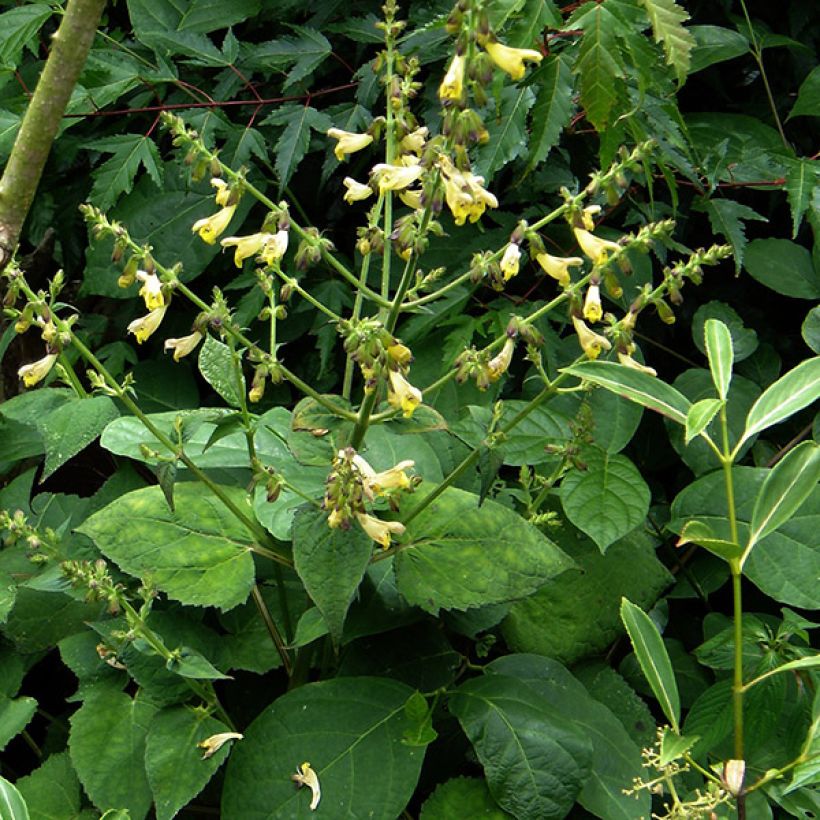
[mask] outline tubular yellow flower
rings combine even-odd
[[[429,129],[423,126],[417,128],[403,137],[400,143],[400,147],[402,151],[420,154],[424,148],[424,144],[429,134]]]
[[[227,228],[237,207],[234,203],[233,205],[227,205],[217,212],[209,217],[198,220],[192,227],[192,231],[198,233],[201,239],[209,244],[214,244],[216,240]]]
[[[372,135],[365,133],[348,132],[337,128],[331,128],[325,133],[332,138],[338,140],[337,144],[333,150],[338,161],[344,161],[347,154],[356,152],[365,148],[373,142]]]
[[[572,321],[578,336],[579,342],[586,356],[591,359],[596,359],[602,351],[611,349],[611,343],[603,336],[594,332],[587,326],[583,320],[573,316]]]
[[[423,191],[419,190],[404,190],[399,192],[399,197],[402,202],[413,210],[418,210],[422,208],[421,196]]]
[[[167,304],[153,310],[148,314],[133,321],[127,326],[127,331],[134,334],[138,343],[141,344],[155,332],[159,326],[167,309]]]
[[[622,246],[617,243],[597,237],[588,231],[580,228],[572,228],[578,243],[585,255],[592,260],[594,264],[600,264],[606,261],[610,251],[615,251],[620,250]]]
[[[386,350],[390,359],[401,367],[406,367],[413,360],[412,352],[407,346],[398,342],[388,346]]]
[[[465,65],[465,61],[463,55],[455,55],[452,60],[443,80],[439,88],[439,96],[441,100],[459,101],[463,93],[463,84]]]
[[[217,752],[224,744],[230,740],[241,740],[245,736],[236,732],[226,732],[213,735],[198,743],[197,747],[203,750],[202,760],[207,759]]]
[[[495,382],[507,371],[511,363],[515,345],[514,339],[508,336],[505,341],[501,351],[492,359],[488,362],[488,375],[491,381]]]
[[[570,284],[570,277],[569,268],[582,265],[584,261],[578,257],[561,258],[546,253],[536,254],[536,260],[547,274],[558,281],[564,287]]]
[[[618,356],[620,363],[626,366],[643,372],[653,376],[657,376],[657,371],[653,368],[647,366],[640,363],[627,354],[619,351]]]
[[[345,177],[343,183],[347,190],[343,198],[347,203],[352,204],[353,202],[365,200],[373,194],[373,190],[369,185],[363,184],[350,177]]]
[[[395,489],[403,490],[411,487],[411,481],[405,471],[413,467],[415,462],[411,460],[405,460],[384,471],[376,472],[370,464],[361,456],[357,454],[352,457],[352,462],[363,478],[365,495],[371,500],[378,496]]]
[[[210,185],[216,189],[215,200],[216,204],[222,207],[228,206],[231,191],[228,185],[222,178],[215,177],[210,180]]]
[[[392,535],[401,535],[405,530],[404,525],[399,522],[393,521],[384,521],[366,513],[356,512],[355,514],[358,521],[363,530],[370,538],[378,543],[385,549],[390,546]]]
[[[178,361],[183,357],[191,353],[198,345],[203,338],[203,334],[199,331],[195,331],[184,337],[166,339],[164,343],[164,351],[172,350],[174,361]]]
[[[422,176],[422,168],[417,165],[396,165],[380,163],[374,166],[371,174],[378,184],[380,192],[405,189]]]
[[[439,160],[439,168],[443,176],[445,189],[445,199],[457,225],[463,225],[467,217],[472,222],[476,222],[482,215],[486,207],[497,208],[498,202],[495,196],[483,187],[484,179],[480,176],[457,170],[448,157],[442,156]]]
[[[584,229],[588,231],[593,231],[595,226],[594,217],[602,211],[601,205],[592,205],[584,208],[582,212],[582,221]]]
[[[221,247],[234,247],[234,262],[237,267],[241,268],[245,259],[254,256],[260,252],[268,240],[272,238],[272,234],[265,232],[261,232],[245,236],[238,236],[228,237],[220,241]]]
[[[603,312],[600,294],[600,288],[598,284],[590,284],[587,290],[583,310],[584,318],[593,323],[597,322],[601,319]]]
[[[18,370],[18,376],[23,382],[26,387],[30,387],[42,381],[48,374],[56,362],[58,357],[57,353],[50,353],[39,360],[32,363],[21,366]]]
[[[399,371],[389,370],[389,383],[388,401],[391,406],[402,410],[404,417],[410,417],[413,413],[418,405],[422,403],[422,394],[420,390],[409,383]]]
[[[523,49],[506,46],[499,42],[493,41],[486,44],[485,49],[494,63],[514,80],[520,80],[525,74],[524,60],[539,63],[544,57],[539,51],[529,49]]]
[[[328,526],[333,529],[341,527],[345,522],[347,520],[342,511],[337,508],[331,510],[328,516]]]
[[[505,282],[517,275],[519,271],[521,253],[518,245],[514,243],[509,243],[499,263]]]
[[[136,279],[140,280],[143,284],[139,291],[139,295],[143,297],[147,310],[153,310],[160,307],[165,303],[165,299],[161,289],[161,283],[156,273],[149,274],[143,270],[138,270],[135,275]]]
[[[291,778],[299,787],[306,786],[310,788],[312,795],[312,799],[309,807],[313,811],[315,811],[321,799],[321,791],[317,773],[312,769],[309,762],[304,762],[298,767],[297,771]]]
[[[275,234],[269,235],[261,251],[260,256],[264,263],[271,266],[275,261],[281,260],[284,256],[287,250],[289,242],[289,232],[286,230],[280,230]]]

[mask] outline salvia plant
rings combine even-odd
[[[770,49],[790,49],[807,78],[790,104],[790,119],[820,114],[820,79],[805,61],[812,35],[792,16],[791,37],[775,33],[742,2],[705,10],[699,26],[676,0],[592,0],[561,8],[548,0],[325,4],[132,1],[106,13],[67,111],[85,118],[57,135],[51,179],[46,175],[23,237],[37,248],[3,267],[5,331],[0,346],[24,390],[0,404],[0,766],[0,818],[328,817],[411,818],[812,818],[820,811],[820,657],[810,645],[820,577],[820,453],[811,416],[820,388],[818,308],[783,350],[766,299],[818,299],[820,279],[809,233],[818,227],[818,162],[784,116],[781,88],[767,71]],[[29,2],[0,13],[0,129],[26,129],[9,83],[32,73],[31,51],[61,7]],[[684,115],[678,105],[689,76],[745,60],[761,119],[737,113]],[[745,236],[761,215],[742,195],[770,186],[791,219],[791,239]],[[116,133],[101,115],[112,105],[149,118],[147,133]],[[747,273],[765,294],[741,317]],[[249,121],[232,120],[231,101],[252,109]],[[0,206],[18,181],[12,172],[0,184]],[[43,675],[67,690],[41,695]]]

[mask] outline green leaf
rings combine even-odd
[[[755,279],[776,292],[789,297],[816,300],[820,298],[820,275],[815,269],[810,252],[805,248],[789,240],[772,238],[754,240],[747,246],[744,263],[747,272]]]
[[[83,147],[87,150],[99,151],[112,154],[111,158],[94,170],[91,175],[94,183],[88,199],[105,212],[111,208],[122,193],[130,193],[133,188],[134,180],[141,164],[155,184],[160,189],[164,178],[163,167],[157,146],[152,138],[136,134],[122,134],[90,142]]]
[[[457,717],[483,767],[491,793],[500,806],[515,816],[547,820],[565,817],[589,775],[592,752],[590,741],[548,700],[522,681],[502,674],[487,674],[464,683],[449,698],[449,711]]]
[[[490,139],[476,151],[476,173],[482,175],[488,181],[492,179],[496,172],[510,162],[523,154],[527,148],[527,135],[526,124],[527,116],[535,101],[535,94],[530,86],[507,86],[502,90],[499,111],[487,118],[486,126]]]
[[[257,15],[261,8],[261,0],[234,0],[230,3],[226,3],[221,0],[197,0],[192,3],[183,5],[184,10],[177,26],[179,30],[189,30],[204,33],[233,26]]]
[[[804,361],[785,374],[762,393],[749,411],[746,420],[746,428],[742,437],[745,440],[782,421],[820,398],[820,357],[815,357]]]
[[[687,737],[681,736],[672,731],[667,728],[664,732],[661,742],[659,766],[666,766],[670,763],[678,759],[683,755],[700,739],[696,736]]]
[[[484,779],[467,777],[458,777],[446,781],[438,785],[435,790],[422,805],[419,820],[451,820],[455,817],[476,818],[483,820],[505,820],[512,816],[496,805]]]
[[[820,354],[820,306],[815,306],[807,314],[801,328],[801,334],[808,347],[816,354]]]
[[[214,667],[206,657],[196,650],[186,646],[182,646],[175,650],[175,657],[169,659],[166,663],[166,670],[186,678],[210,680],[229,679],[230,676],[224,674]]]
[[[11,740],[24,730],[36,712],[38,704],[34,698],[28,697],[22,697],[13,699],[0,694],[0,752],[4,749]]]
[[[820,182],[820,162],[804,159],[788,161],[785,185],[791,211],[793,228],[792,239],[796,239],[805,212],[811,205],[814,198],[820,196],[820,190],[818,186]]]
[[[294,567],[305,585],[305,589],[320,611],[329,629],[334,645],[339,646],[346,615],[372,556],[374,543],[355,522],[348,531],[340,528],[332,529],[328,526],[328,517],[325,511],[306,505],[297,511],[293,521],[293,549]]]
[[[694,36],[696,45],[691,53],[690,74],[700,71],[711,65],[738,57],[748,52],[749,46],[747,37],[736,30],[712,25],[689,26],[690,33]]]
[[[561,484],[561,500],[565,514],[573,524],[592,538],[603,554],[607,547],[643,523],[649,510],[650,492],[640,473],[630,460],[621,455],[611,455],[596,447],[583,448],[580,456],[586,466],[586,470],[574,470],[567,474]]]
[[[820,778],[820,696],[815,691],[812,713],[812,721],[801,750],[801,756],[805,759],[792,770],[792,778],[785,793],[792,793],[801,787],[817,783]]]
[[[660,594],[672,581],[672,577],[656,556],[653,543],[647,536],[637,531],[609,547],[605,555],[572,528],[564,527],[555,534],[556,541],[575,560],[577,567],[547,582],[526,599],[514,603],[502,625],[504,639],[515,652],[532,652],[553,657],[566,664],[573,664],[581,658],[604,652],[623,632],[619,611],[621,596],[627,596],[649,609]],[[545,629],[543,624],[561,624],[560,629]]]
[[[360,677],[335,679],[301,686],[274,701],[245,729],[245,739],[235,746],[227,766],[221,810],[225,817],[254,817],[263,820],[308,818],[315,815],[309,810],[310,794],[306,789],[295,789],[291,777],[295,766],[307,760],[318,776],[322,797],[317,811],[331,817],[365,816],[374,820],[396,820],[415,791],[425,749],[400,743],[408,723],[403,708],[414,690],[398,682],[381,678]]]
[[[685,425],[690,403],[681,393],[671,386],[648,374],[623,365],[610,362],[588,361],[564,368],[561,371],[601,386],[636,403],[660,413],[681,425]]]
[[[80,452],[100,435],[108,424],[120,416],[114,400],[106,396],[94,396],[82,399],[76,399],[62,405],[39,419],[39,425],[46,452],[46,460],[41,480],[44,480],[75,455]]]
[[[717,537],[709,523],[697,520],[689,520],[681,531],[676,547],[682,546],[689,543],[694,543],[706,549],[726,561],[734,561],[742,555],[743,549],[739,544]]]
[[[655,41],[662,43],[666,57],[666,62],[674,68],[679,86],[683,84],[689,71],[690,63],[690,54],[695,44],[695,39],[691,32],[686,29],[683,24],[690,15],[673,0],[640,0],[648,15],[652,26]]]
[[[713,231],[726,239],[732,247],[735,263],[736,275],[740,272],[747,243],[745,232],[745,227],[742,220],[754,220],[767,222],[768,220],[746,205],[727,199],[714,198],[703,201],[692,207],[696,210],[705,212],[708,216]]]
[[[692,320],[692,337],[695,344],[702,353],[708,353],[705,341],[706,323],[711,320],[718,320],[728,327],[730,335],[734,362],[738,363],[750,357],[759,347],[757,333],[752,329],[745,327],[743,320],[733,308],[724,302],[713,300],[702,305],[698,308]]]
[[[229,731],[227,726],[213,718],[187,707],[176,706],[161,710],[151,722],[147,736],[145,752],[145,767],[149,784],[153,795],[157,820],[170,820],[189,802],[200,793],[228,756],[232,743],[226,743],[211,756],[203,760],[203,753],[198,744],[211,736]]]
[[[0,406],[0,460],[11,461],[42,454],[44,450],[41,430],[36,421],[74,398],[72,391],[56,388],[34,390],[23,393],[6,400]]]
[[[245,390],[245,380],[240,370],[237,374],[238,363],[234,365],[233,358],[229,347],[208,334],[200,350],[198,360],[199,370],[203,377],[228,404],[233,407],[240,407],[242,403],[242,394]]]
[[[711,422],[724,404],[721,399],[703,399],[695,403],[691,406],[687,415],[685,430],[685,443],[688,444],[694,438],[702,433]]]
[[[253,584],[254,570],[250,549],[253,539],[249,532],[219,500],[195,483],[180,483],[175,488],[177,512],[169,511],[160,487],[149,487],[125,494],[85,521],[79,531],[91,538],[104,555],[117,563],[123,571],[140,578],[149,576],[155,585],[173,599],[185,604],[218,607],[225,611],[243,602],[247,597]],[[249,516],[253,513],[242,489],[231,487],[221,487],[228,498]],[[123,532],[128,532],[128,538],[122,538]]]
[[[5,820],[29,820],[29,812],[25,801],[16,787],[0,775],[0,815]]]
[[[629,783],[642,772],[641,749],[630,737],[623,725],[611,710],[592,697],[584,686],[567,669],[554,659],[531,655],[508,655],[494,661],[486,668],[486,672],[510,676],[525,682],[564,717],[569,719],[592,743],[593,749],[590,774],[579,795],[578,802],[595,816],[609,820],[632,820],[636,816],[650,811],[650,797],[646,792],[637,797],[623,794],[624,783]]]
[[[308,114],[309,108],[305,106],[294,106],[292,113],[276,144],[275,151],[276,157],[275,166],[279,181],[280,191],[288,184],[299,164],[306,154],[309,145],[311,130],[310,122]]]
[[[537,529],[511,510],[489,499],[479,506],[478,496],[449,486],[439,497],[408,523],[402,548],[394,560],[398,589],[409,602],[435,615],[439,609],[463,609],[484,604],[497,603],[524,597],[572,565],[567,556]],[[433,490],[424,487],[402,501],[402,511],[406,516]]]
[[[585,396],[584,401],[590,407],[594,424],[593,439],[596,444],[610,454],[614,454],[623,450],[630,442],[642,419],[643,409],[640,405],[606,390],[595,390]]]
[[[288,36],[254,46],[249,61],[252,67],[260,69],[282,69],[288,66],[292,66],[282,87],[283,92],[310,74],[332,53],[332,46],[322,33],[312,28],[291,25],[292,30],[297,33],[296,37]]]
[[[53,9],[46,3],[32,3],[24,6],[10,9],[0,14],[0,68],[12,72],[16,70],[20,62],[24,48],[31,48],[34,40],[42,26],[53,15]]]
[[[568,62],[556,55],[546,59],[530,78],[530,83],[538,88],[532,111],[532,125],[529,142],[526,172],[530,171],[547,158],[550,151],[558,142],[563,129],[569,124],[573,110],[572,101],[573,82]]]
[[[756,500],[752,516],[747,552],[760,540],[790,519],[812,492],[816,489],[820,476],[820,446],[811,441],[805,441],[790,451],[770,470]]]
[[[79,709],[70,718],[69,748],[72,762],[83,787],[94,804],[102,811],[111,806],[126,806],[133,820],[144,820],[153,801],[145,771],[145,745],[147,730],[157,710],[156,706],[138,695],[133,699],[123,692],[101,689],[90,694]]]
[[[80,816],[81,798],[81,787],[67,751],[56,754],[51,754],[40,767],[27,776],[18,780],[15,784],[28,805],[31,815],[36,820],[74,820]],[[0,816],[7,816],[0,810]]]
[[[798,91],[797,99],[789,114],[789,119],[796,116],[820,116],[820,66],[816,66],[808,75],[802,83]]]
[[[675,732],[679,734],[680,703],[677,685],[671,663],[661,636],[655,624],[641,608],[634,605],[624,597],[621,604],[621,616],[628,633],[639,664],[660,706]]]

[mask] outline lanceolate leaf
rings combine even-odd
[[[793,227],[792,239],[796,238],[804,215],[815,196],[820,197],[818,190],[820,183],[820,162],[804,159],[798,159],[789,162],[787,166],[786,181],[786,190],[791,210]]]
[[[4,778],[0,776],[0,817],[10,820],[29,820],[29,813],[25,802],[20,793],[15,786]]]
[[[729,329],[722,321],[715,319],[710,319],[705,322],[704,331],[705,346],[712,376],[713,382],[720,398],[726,401],[732,376],[733,356],[733,350],[732,337]]]
[[[522,154],[526,148],[526,123],[527,115],[535,100],[535,95],[529,86],[506,87],[501,94],[500,110],[494,115],[488,118],[487,125],[489,140],[477,153],[476,172],[491,180],[496,171]]]
[[[702,433],[708,426],[714,417],[723,405],[723,401],[719,399],[704,399],[693,404],[688,411],[685,428],[685,443],[687,444],[694,438]]]
[[[89,150],[95,150],[114,155],[92,173],[94,184],[88,199],[105,211],[112,207],[122,193],[130,192],[140,165],[144,167],[154,183],[159,187],[163,180],[163,167],[155,141],[149,137],[137,135],[118,135],[93,142],[85,146]]]
[[[769,221],[749,207],[734,201],[725,199],[713,198],[704,201],[695,206],[695,209],[705,212],[708,216],[713,231],[722,236],[731,244],[735,261],[735,271],[739,273],[743,260],[744,252],[747,242],[743,220]]]
[[[533,77],[533,83],[539,82],[535,103],[532,110],[532,123],[527,164],[527,171],[532,169],[547,157],[551,148],[557,144],[562,131],[570,121],[572,112],[572,94],[573,86],[571,73],[567,63],[558,55],[545,60]]]
[[[673,67],[677,76],[679,85],[683,84],[689,71],[691,49],[695,46],[695,40],[692,34],[682,24],[689,19],[689,14],[673,0],[640,0],[646,10],[651,22],[656,42],[662,42],[667,63]]]

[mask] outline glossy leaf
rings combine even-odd
[[[695,25],[688,28],[694,37],[696,45],[691,54],[690,74],[700,71],[709,66],[717,63],[732,59],[748,52],[749,48],[748,40],[742,33],[732,29],[711,25]]]
[[[786,239],[768,238],[754,240],[747,245],[744,261],[744,266],[749,274],[755,279],[776,292],[789,297],[817,300],[820,296],[820,274],[815,269],[810,252],[804,247]]]
[[[239,407],[241,403],[240,391],[244,392],[245,384],[244,378],[241,374],[237,374],[238,363],[234,365],[230,349],[227,345],[208,334],[200,349],[198,358],[199,370],[203,377],[230,406]]]
[[[798,90],[798,95],[789,115],[789,119],[796,116],[812,116],[817,117],[820,113],[820,66],[813,69],[804,80]]]
[[[682,529],[676,546],[682,546],[692,542],[701,546],[726,561],[735,561],[742,555],[743,549],[740,545],[717,537],[709,524],[698,520],[690,520]]]
[[[721,321],[714,319],[710,319],[705,322],[704,334],[705,346],[713,381],[719,397],[723,400],[727,399],[732,376],[732,369],[734,359],[732,337],[728,327]]]
[[[760,348],[757,333],[745,325],[743,319],[728,303],[717,300],[712,300],[699,307],[692,320],[692,337],[695,344],[700,351],[706,354],[705,333],[706,323],[710,320],[717,320],[723,323],[728,329],[731,337],[732,350],[734,365],[752,356]]]
[[[686,420],[684,441],[687,444],[706,429],[724,404],[723,400],[717,399],[704,399],[694,403],[689,409]]]
[[[16,787],[0,775],[0,817],[10,820],[29,820],[29,812],[25,801]]]
[[[621,615],[640,666],[652,691],[675,732],[678,732],[680,716],[680,700],[673,669],[661,636],[656,626],[645,612],[625,598],[621,602]]]

